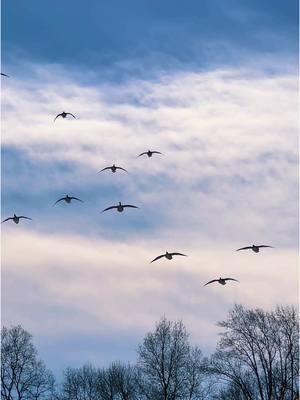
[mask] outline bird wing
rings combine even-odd
[[[233,278],[224,278],[224,281],[230,280],[234,281],[239,282],[239,281]]]
[[[212,280],[208,282],[203,286],[205,286],[214,282],[218,282],[218,279],[213,279],[215,280]]]
[[[158,154],[162,154],[160,155],[164,154],[158,151],[152,151],[152,153]]]
[[[111,209],[117,208],[119,206],[111,206],[101,211],[101,213],[102,213]]]
[[[127,170],[121,167],[116,167],[116,169],[118,169],[122,170],[126,172],[129,172]]]
[[[53,206],[57,204],[59,202],[66,199],[64,198],[66,197],[63,197],[59,199],[53,204]]]
[[[61,113],[59,114],[55,117],[54,122],[55,122],[58,117],[63,115]]]
[[[82,200],[76,197],[73,196],[69,198],[72,200],[73,199],[78,201],[83,202]]]
[[[175,255],[188,256],[186,255],[178,252],[174,252],[169,254],[173,255],[171,256]]]
[[[247,247],[240,248],[236,250],[236,251],[248,249],[252,249],[252,246],[245,246]]]
[[[125,207],[134,208],[139,208],[137,206],[131,205],[127,204],[129,205],[122,205],[125,209]]]
[[[275,248],[273,246],[265,245],[260,245],[256,247],[263,248],[268,247],[271,248]]]
[[[138,157],[139,157],[143,155],[147,154],[147,152],[144,152],[138,155]]]
[[[24,216],[19,216],[19,218],[28,219],[28,220],[32,220],[32,218]]]
[[[2,223],[6,222],[6,221],[14,219],[12,218],[14,217],[10,217],[6,219],[1,222]]]
[[[149,263],[151,263],[165,256],[165,254],[158,256]]]
[[[4,73],[1,72],[2,77],[3,76],[8,77],[10,77]]]
[[[111,169],[111,167],[106,167],[101,170],[97,172],[99,173],[105,170]]]
[[[73,114],[68,112],[68,113],[65,114],[70,115],[75,119],[77,118],[73,115]]]

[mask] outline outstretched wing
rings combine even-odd
[[[73,114],[68,112],[68,113],[65,114],[70,115],[75,119],[77,118],[73,115]]]
[[[14,219],[12,218],[14,217],[10,217],[6,219],[1,222],[2,223],[6,222],[6,221]]]
[[[97,172],[99,173],[105,170],[111,169],[111,167],[106,167],[101,170]]]
[[[240,248],[235,251],[238,251],[248,249],[252,249],[252,246],[245,246],[247,247]]]
[[[213,279],[215,280],[212,280],[208,282],[203,286],[205,286],[214,282],[218,282],[218,279]]]
[[[58,117],[63,115],[61,113],[59,114],[55,117],[54,122],[55,122]]]
[[[169,253],[173,256],[174,255],[187,256],[187,255],[177,252],[172,252],[174,253]]]
[[[32,220],[32,218],[24,216],[19,216],[19,218],[25,219]]]
[[[265,247],[274,248],[273,246],[265,245],[260,245],[256,247],[263,248],[267,248]]]
[[[73,196],[69,198],[72,200],[73,199],[78,201],[83,202],[82,200],[76,197]]]
[[[239,282],[239,281],[233,278],[224,278],[225,281],[230,280],[234,281]]]
[[[152,151],[153,154],[162,154],[160,155],[164,154],[158,151]]]
[[[138,157],[139,157],[143,155],[147,154],[147,152],[144,152],[138,155]]]
[[[125,207],[134,208],[139,208],[137,206],[131,205],[122,205],[125,209]]]
[[[165,257],[165,254],[161,255],[157,257],[150,262],[151,263],[161,258]]]
[[[118,169],[122,170],[126,172],[129,172],[127,170],[121,167],[116,167],[116,169]]]
[[[53,204],[53,206],[57,204],[59,202],[66,199],[64,198],[66,197],[63,197],[59,199]]]
[[[103,212],[119,207],[117,206],[111,206],[101,211],[102,214]]]
[[[8,77],[10,77],[4,73],[1,72],[2,77],[3,76]]]

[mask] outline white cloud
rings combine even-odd
[[[68,336],[71,332],[109,334],[117,331],[127,335],[151,329],[155,321],[164,313],[170,318],[183,318],[195,341],[212,349],[216,340],[216,321],[222,319],[235,301],[252,306],[269,307],[278,303],[291,303],[297,301],[297,184],[297,77],[288,72],[271,76],[239,69],[178,73],[153,81],[132,80],[121,84],[101,84],[89,87],[74,81],[65,70],[37,67],[37,80],[27,82],[11,79],[3,90],[3,129],[2,144],[21,153],[35,167],[9,171],[4,179],[8,193],[16,193],[21,188],[37,194],[45,191],[59,193],[72,185],[95,195],[77,213],[78,222],[69,225],[76,233],[66,233],[66,219],[62,218],[63,210],[51,210],[44,217],[43,233],[39,227],[42,218],[39,202],[34,203],[38,214],[29,230],[7,224],[3,230],[4,302],[4,323],[24,323],[27,329],[44,334]],[[111,202],[116,201],[115,188],[121,191],[125,199],[132,200],[141,207],[137,214],[96,216],[97,209],[110,183],[113,188]],[[190,257],[169,263],[165,260],[149,265],[151,258],[167,249],[187,252]],[[227,274],[237,276],[241,284],[203,288],[203,282]],[[254,243],[273,244],[276,248],[258,254],[233,252],[237,247]],[[131,172],[125,176],[97,175],[97,170],[113,162],[118,163]],[[136,159],[136,155],[149,148],[161,150],[165,155],[152,159]],[[52,120],[62,110],[73,112],[79,120]],[[58,165],[72,165],[65,173]],[[100,225],[102,237],[94,234]],[[136,223],[140,217],[146,227]]]

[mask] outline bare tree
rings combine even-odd
[[[62,386],[62,394],[61,398],[64,400],[99,400],[99,392],[98,385],[100,374],[99,370],[90,365],[91,364],[86,364],[80,368],[67,368],[64,372],[64,378]]]
[[[1,398],[4,400],[41,400],[50,399],[54,391],[54,378],[51,372],[47,370],[43,362],[37,358],[37,352],[31,341],[31,335],[20,326],[16,326],[9,329],[4,326],[1,333]]]
[[[142,397],[153,400],[174,400],[181,399],[188,400],[199,399],[204,399],[206,394],[203,385],[204,364],[200,350],[196,348],[194,349],[189,345],[187,332],[185,327],[181,321],[172,322],[163,317],[156,326],[155,331],[147,334],[142,345],[140,345],[138,350],[139,356],[138,362],[139,376],[138,382]]]
[[[292,307],[278,307],[272,312],[266,312],[260,309],[248,310],[237,304],[230,313],[227,321],[219,323],[220,327],[225,328],[216,352],[212,359],[213,371],[226,382],[230,383],[231,391],[235,385],[237,392],[242,392],[245,400],[294,400],[298,398],[299,387],[298,382],[299,368],[299,328],[296,310]]]
[[[102,369],[100,375],[98,384],[99,392],[101,395],[101,399],[106,400],[133,400],[137,399],[137,389],[136,372],[136,368],[130,365],[126,365],[119,362],[115,362],[110,365],[108,369]]]

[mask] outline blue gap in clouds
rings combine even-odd
[[[101,214],[101,210],[120,201],[124,203],[138,203],[126,189],[126,180],[135,178],[124,176],[122,180],[115,176],[101,176],[94,171],[84,168],[77,164],[65,162],[59,163],[39,162],[32,160],[23,152],[12,147],[4,146],[2,150],[2,218],[7,217],[14,213],[26,215],[33,218],[32,222],[26,224],[28,228],[49,233],[64,233],[86,235],[96,235],[106,239],[126,240],[132,235],[145,234],[149,233],[161,223],[159,212],[154,214],[148,212],[147,205],[135,204],[141,208],[137,210],[129,210],[121,214],[114,210]],[[68,194],[81,198],[85,203],[74,202],[70,206],[62,202],[53,207],[55,200]],[[142,184],[139,188],[147,187]]]

